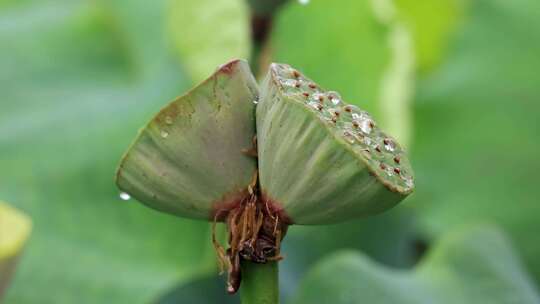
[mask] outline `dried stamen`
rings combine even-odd
[[[234,293],[239,289],[241,278],[241,274],[240,265],[242,260],[258,263],[265,263],[282,259],[280,255],[280,243],[286,229],[286,225],[279,220],[279,215],[270,208],[267,201],[263,203],[260,199],[257,177],[259,173],[255,172],[252,182],[248,187],[248,194],[240,201],[238,206],[228,211],[226,222],[229,234],[229,248],[225,251],[223,247],[218,242],[215,235],[215,223],[219,217],[217,213],[214,219],[214,224],[212,230],[213,234],[212,239],[218,258],[221,269],[226,268],[228,273],[227,286],[227,292]]]

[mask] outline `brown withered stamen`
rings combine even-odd
[[[248,187],[246,196],[242,198],[238,204],[226,211],[227,213],[225,220],[228,230],[228,237],[229,247],[226,251],[217,240],[215,234],[215,224],[220,216],[219,212],[215,213],[214,224],[212,230],[213,234],[212,239],[218,258],[220,269],[227,268],[227,292],[231,294],[236,293],[239,288],[241,281],[241,271],[240,266],[242,261],[248,261],[256,263],[264,263],[281,260],[280,249],[281,240],[286,232],[287,224],[280,220],[280,214],[269,206],[268,200],[263,202],[260,194],[258,182],[258,172],[255,172],[251,183]]]

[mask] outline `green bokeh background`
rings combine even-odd
[[[217,272],[208,223],[180,219],[145,208],[133,200],[121,201],[113,182],[114,169],[122,153],[140,128],[159,108],[211,73],[215,67],[233,57],[247,58],[258,75],[271,60],[289,63],[330,89],[340,91],[344,99],[369,110],[386,129],[406,143],[416,172],[417,191],[399,206],[379,216],[331,226],[291,227],[285,240],[280,273],[282,302],[288,303],[539,303],[540,269],[540,175],[540,3],[536,0],[448,0],[428,1],[406,0],[312,0],[306,5],[290,0],[273,11],[272,1],[218,0],[0,0],[0,198],[32,217],[34,228],[8,292],[3,296],[4,303],[238,303],[238,298],[226,296]],[[270,18],[272,22],[266,41],[254,42],[251,32]]]

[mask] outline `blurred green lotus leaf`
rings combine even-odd
[[[523,257],[528,269],[540,283],[540,243],[534,231],[540,231],[538,216],[540,212],[538,179],[540,142],[537,138],[540,133],[540,126],[538,122],[540,87],[540,2],[533,0],[499,1],[480,0],[472,2],[468,8],[468,18],[464,20],[463,29],[454,41],[445,64],[420,83],[415,112],[416,133],[412,156],[417,176],[417,191],[407,202],[419,212],[424,231],[434,237],[460,224],[487,220],[499,223],[509,234]]]
[[[214,71],[217,66],[233,58],[248,58],[251,50],[249,10],[246,2],[242,0],[172,0],[168,9],[169,13],[167,17],[168,28],[176,50],[180,57],[185,68],[191,77],[193,82],[197,83],[204,79]]]
[[[349,251],[338,252],[320,261],[304,279],[297,297],[292,303],[337,303],[370,303],[374,304],[413,303],[458,303],[467,304],[488,303],[492,304],[503,303],[539,303],[540,297],[504,235],[498,229],[488,226],[476,226],[467,228],[459,229],[443,237],[420,263],[412,270],[407,271],[388,268],[373,262],[360,253]]]
[[[437,66],[444,57],[452,37],[458,28],[465,12],[466,8],[466,0],[449,0],[427,1],[405,0],[396,0],[395,2],[398,9],[398,16],[410,29],[414,37],[414,48],[417,55],[417,65],[421,71],[427,72],[428,70]]]

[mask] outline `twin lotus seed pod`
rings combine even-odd
[[[246,61],[234,60],[222,66],[208,79],[161,110],[140,133],[121,161],[116,178],[118,187],[149,207],[183,217],[225,222],[229,232],[227,251],[213,238],[221,264],[228,269],[228,291],[232,293],[238,289],[241,280],[240,261],[245,260],[260,263],[279,259],[280,242],[290,224],[312,225],[333,223],[378,213],[394,206],[414,190],[412,171],[407,157],[398,143],[380,130],[368,113],[343,101],[338,93],[321,89],[318,85],[288,65],[272,63],[260,91]]]

